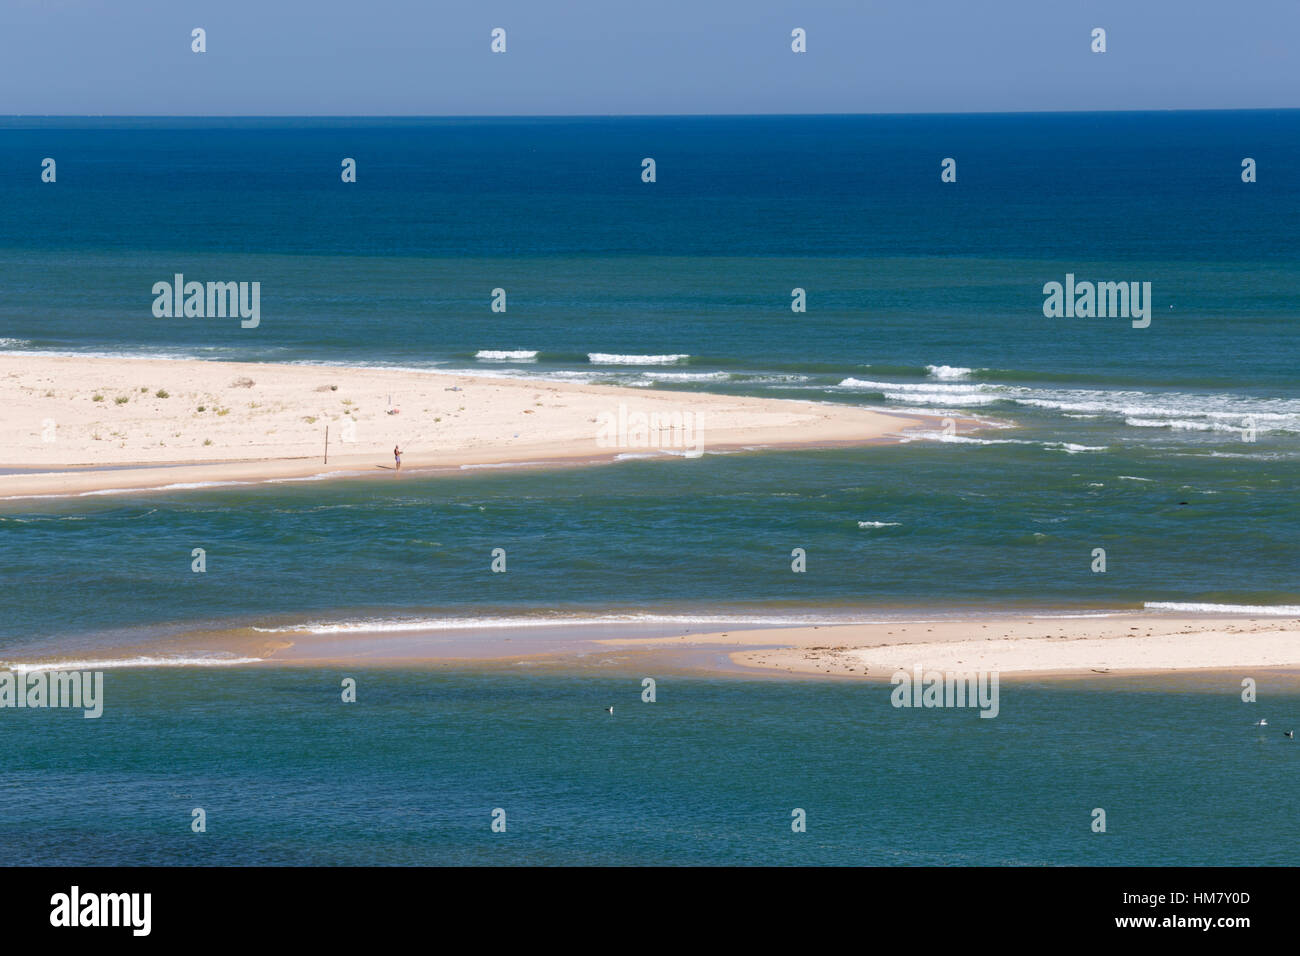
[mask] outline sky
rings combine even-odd
[[[1173,109],[1286,108],[1300,106],[1300,1],[1256,0],[1248,4],[1192,0],[547,0],[0,0],[0,115],[545,115],[875,113]],[[206,29],[207,53],[191,52],[191,30]],[[806,30],[807,53],[791,52],[791,30]],[[1091,52],[1093,28],[1106,29],[1107,52]],[[491,31],[506,30],[506,53],[491,53]]]

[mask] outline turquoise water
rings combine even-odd
[[[893,613],[1300,604],[1300,349],[1297,344],[1300,113],[371,121],[0,120],[0,351],[355,364],[805,399],[981,419],[986,428],[874,448],[718,454],[546,471],[501,469],[0,502],[0,660],[92,659],[201,631],[374,630],[608,615],[649,619],[845,620]],[[1234,692],[1024,686],[1004,692],[1003,715],[893,712],[879,687],[675,678],[653,707],[610,677],[397,671],[363,677],[361,704],[341,706],[332,671],[111,670],[106,717],[7,711],[0,718],[10,758],[0,786],[0,835],[37,835],[43,862],[406,862],[1185,863],[1294,862],[1285,814],[1295,752],[1251,727]],[[151,286],[180,272],[193,279],[262,282],[262,322],[153,318]],[[1044,318],[1042,286],[1070,273],[1082,280],[1151,282],[1151,327],[1135,330],[1125,318]],[[209,834],[188,833],[189,809],[208,807]],[[1111,809],[1112,833],[1088,831],[1094,806]],[[57,156],[59,182],[40,184],[36,163]],[[358,158],[358,183],[339,183],[340,157]],[[788,832],[793,806],[809,809],[809,833]],[[487,829],[494,806],[509,810],[507,835]],[[659,182],[640,183],[640,159],[657,158]],[[944,156],[958,158],[958,183],[938,181]],[[1259,182],[1240,182],[1241,157],[1259,161]],[[488,310],[495,287],[508,289],[508,313]],[[489,571],[495,547],[508,550],[509,573]],[[791,549],[807,550],[807,573],[790,573]],[[207,550],[207,574],[190,573],[194,547]],[[808,312],[790,312],[794,287],[807,290]],[[1091,572],[1096,547],[1107,549],[1107,573]]]
[[[1297,528],[1294,462],[1277,462],[1261,476],[1235,460],[1152,452],[1064,454],[1033,445],[977,446],[934,442],[890,448],[709,456],[695,460],[644,460],[558,471],[470,473],[174,492],[49,502],[0,513],[0,573],[17,585],[0,596],[3,645],[22,660],[54,641],[69,651],[123,643],[119,629],[144,627],[157,637],[203,626],[282,626],[366,621],[381,629],[420,620],[550,613],[581,617],[597,612],[714,614],[747,609],[761,618],[850,616],[903,607],[1141,607],[1145,601],[1297,605],[1294,557]],[[191,573],[191,549],[206,549],[207,573]],[[491,551],[506,549],[508,573],[491,573]],[[806,548],[807,572],[792,574],[790,551]],[[1094,547],[1107,549],[1107,573],[1091,572]]]
[[[973,710],[892,709],[888,686],[660,677],[655,704],[641,704],[639,676],[374,671],[146,670],[109,672],[101,719],[55,710],[4,713],[7,758],[0,804],[0,862],[62,864],[582,864],[1111,865],[1294,864],[1298,825],[1288,812],[1300,751],[1275,729],[1285,715],[1300,716],[1300,695],[1264,687],[1259,705],[1241,704],[1231,679],[1221,687],[1150,690],[1002,684],[1000,716],[981,720]],[[338,685],[346,673],[358,678],[356,704],[341,704]],[[195,807],[206,810],[207,833],[189,830]],[[806,810],[807,833],[791,832],[793,809]],[[1092,811],[1105,809],[1107,833],[1091,832]],[[506,832],[489,828],[496,807],[506,810]],[[1250,726],[1257,712],[1274,718],[1266,732]]]

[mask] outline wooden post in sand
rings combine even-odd
[[[327,423],[325,431],[324,464],[328,464],[328,438],[329,428]]]

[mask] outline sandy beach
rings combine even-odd
[[[148,359],[119,359],[0,355],[0,400],[5,410],[0,428],[0,472],[0,498],[76,494],[157,487],[393,472],[393,446],[403,448],[402,470],[611,460],[621,456],[668,454],[687,457],[703,452],[761,447],[812,447],[883,442],[934,421],[844,405],[403,370]]]
[[[643,660],[676,670],[737,674],[887,680],[897,671],[994,672],[1010,677],[1035,677],[1300,668],[1300,618],[1212,614],[1173,614],[1155,611],[1120,611],[1070,615],[1065,612],[937,619],[918,617],[868,623],[763,627],[740,625],[724,630],[666,624],[497,629],[479,632],[285,634],[266,659],[274,662],[310,664],[352,662],[384,665],[459,661],[502,664],[570,664],[616,666]],[[247,644],[236,651],[249,654]]]
[[[500,619],[478,622],[404,624],[376,628],[309,625],[178,632],[169,637],[124,645],[95,658],[95,666],[236,665],[334,667],[392,667],[459,666],[514,669],[540,667],[571,671],[653,671],[753,677],[886,681],[898,670],[954,673],[995,672],[1006,678],[1064,678],[1252,670],[1300,680],[1300,617],[1143,611],[928,617],[922,614],[867,623],[784,626],[760,625],[740,618],[729,628],[677,620],[576,619],[567,623]]]
[[[1019,616],[962,620],[919,620],[722,632],[618,643],[622,646],[746,647],[728,654],[737,665],[792,674],[887,679],[895,672],[920,666],[926,671],[983,672],[1029,676],[1216,670],[1230,668],[1300,668],[1300,618],[1226,615],[1170,615],[1152,612],[1117,612],[1112,614]]]

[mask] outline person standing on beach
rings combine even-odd
[[[395,446],[394,450],[395,466],[395,470],[400,471],[401,461],[401,451],[399,446]]]

